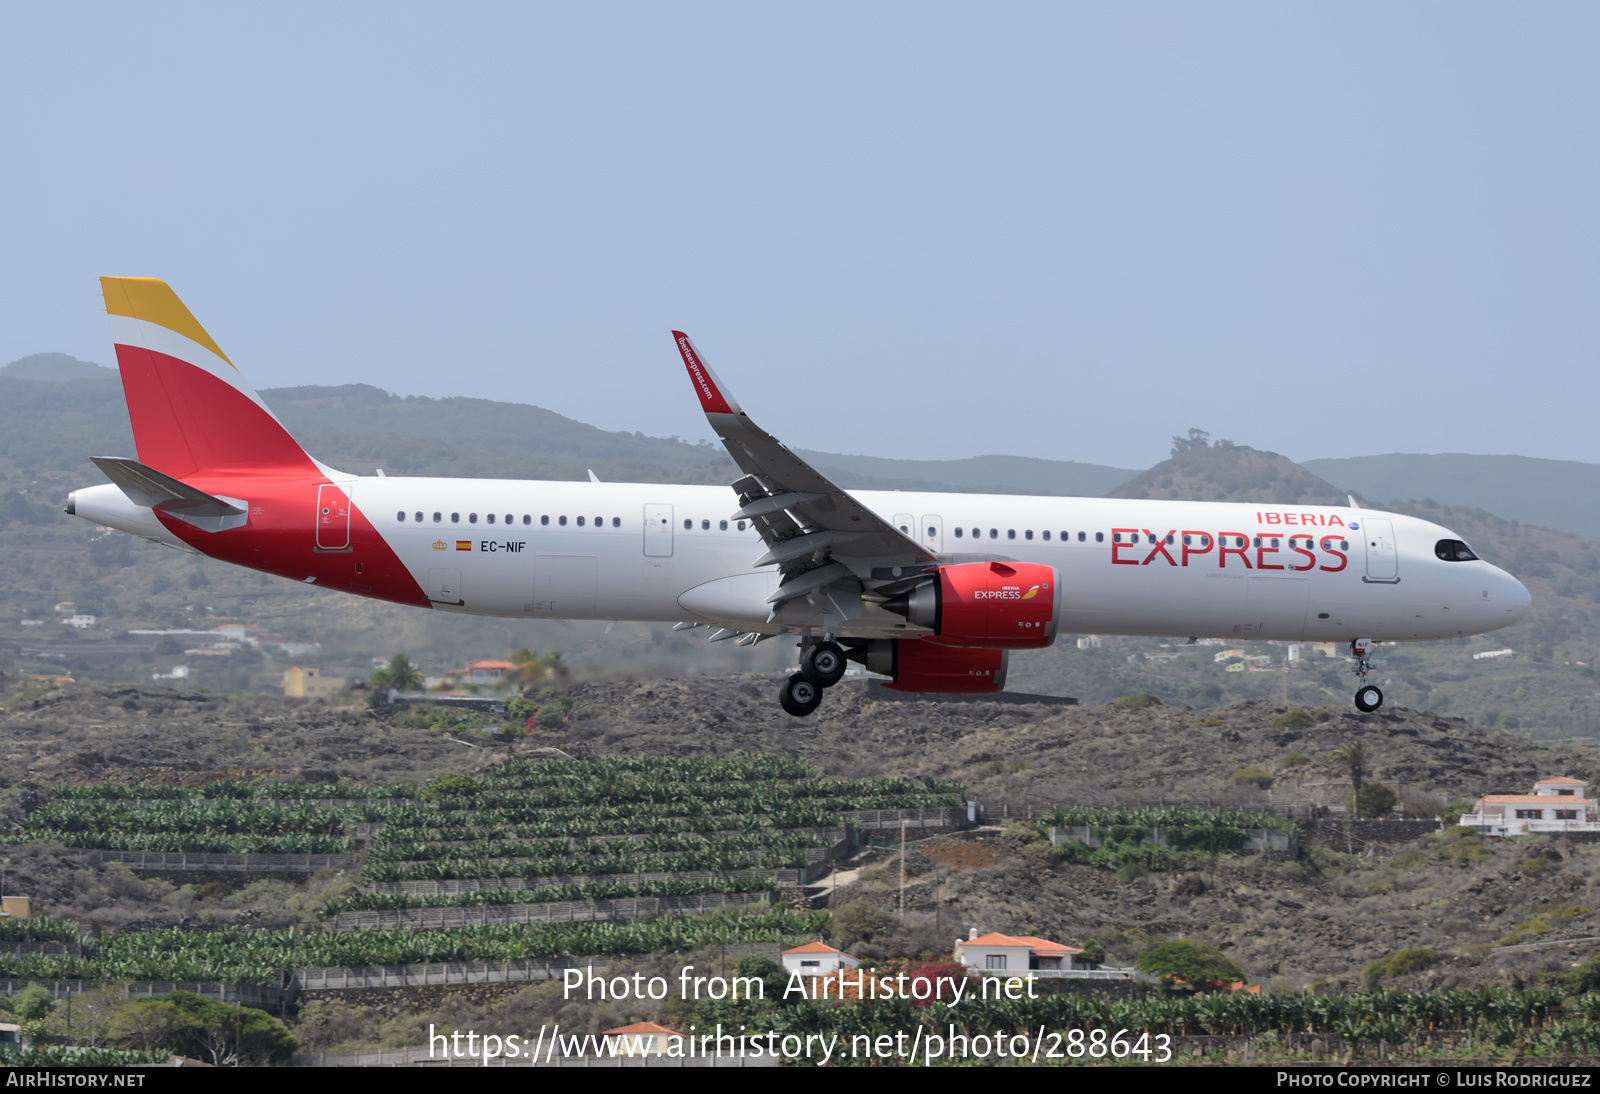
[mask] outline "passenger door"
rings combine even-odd
[[[942,553],[943,547],[943,536],[942,517],[935,515],[924,515],[919,526],[920,540],[921,545],[936,553]]]
[[[674,544],[673,506],[669,504],[646,504],[644,514],[644,555],[648,557],[672,557]]]
[[[345,491],[338,486],[330,483],[318,486],[316,519],[316,550],[327,552],[342,552],[350,550],[350,503]]]
[[[1366,544],[1367,576],[1368,582],[1395,583],[1399,582],[1398,567],[1398,553],[1392,519],[1365,517],[1359,523]]]

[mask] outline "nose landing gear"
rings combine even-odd
[[[807,638],[802,644],[799,667],[800,671],[790,676],[781,687],[779,696],[780,706],[792,716],[803,717],[815,711],[820,704],[824,691],[843,678],[847,665],[845,650],[828,635],[822,641]]]
[[[1354,671],[1361,681],[1361,685],[1355,693],[1354,701],[1357,709],[1365,713],[1370,713],[1380,708],[1383,702],[1383,693],[1378,687],[1368,682],[1368,674],[1371,668],[1370,658],[1371,652],[1376,643],[1372,638],[1358,638],[1351,642],[1351,654],[1357,661]]]

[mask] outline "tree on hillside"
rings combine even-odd
[[[1369,756],[1366,747],[1362,742],[1352,739],[1329,756],[1330,763],[1336,768],[1349,774],[1352,784],[1353,820],[1360,820],[1362,799],[1361,794],[1362,781],[1367,772]]]
[[[1141,953],[1136,960],[1136,969],[1157,976],[1170,986],[1176,984],[1199,989],[1211,988],[1242,980],[1244,975],[1241,969],[1216,948],[1205,942],[1185,940],[1175,940],[1157,944]]]
[[[1190,428],[1187,437],[1174,435],[1171,451],[1171,455],[1175,457],[1186,452],[1210,447],[1210,433],[1196,428]]]
[[[387,665],[374,672],[370,679],[370,685],[377,689],[393,689],[401,691],[413,691],[421,689],[423,682],[422,674],[410,661],[407,653],[399,652],[392,657]]]

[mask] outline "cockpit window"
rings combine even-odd
[[[1439,559],[1447,561],[1472,561],[1479,559],[1466,543],[1458,540],[1444,539],[1437,542],[1435,546],[1435,554]]]

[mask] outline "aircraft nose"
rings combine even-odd
[[[1531,606],[1531,593],[1520,581],[1502,570],[1499,575],[1501,588],[1498,597],[1505,605],[1512,622],[1518,621],[1526,615]]]

